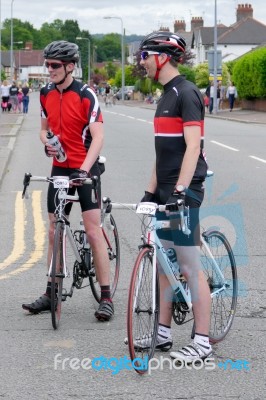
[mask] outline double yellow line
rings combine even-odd
[[[25,239],[26,217],[26,211],[25,200],[22,199],[22,192],[18,192],[16,196],[15,207],[15,218],[13,239],[13,248],[11,252],[4,261],[0,263],[0,280],[6,279],[26,271],[31,268],[43,257],[46,234],[44,221],[42,217],[41,208],[41,191],[32,191],[32,208],[34,224],[34,249],[25,263],[18,268],[12,270],[1,275],[1,271],[3,271],[15,264],[24,255],[26,247]]]

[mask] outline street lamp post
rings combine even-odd
[[[214,82],[213,88],[214,87],[213,106],[213,110],[214,114],[217,114],[217,0],[215,0],[214,15],[214,63],[213,68],[214,66],[214,72],[213,76]]]
[[[19,49],[19,60],[18,65],[19,69],[18,67],[19,73],[19,79],[20,77],[20,50],[22,49]],[[23,41],[16,41],[14,42],[12,43],[14,44],[23,44]]]
[[[2,22],[1,9],[2,5],[1,4],[1,0],[0,1],[0,83],[2,80],[2,52],[1,48],[2,44],[2,37],[1,33],[2,27]]]
[[[122,78],[122,88],[121,86],[122,94],[122,102],[124,102],[124,98],[125,82],[125,78],[124,63],[125,65],[124,56],[124,32],[123,21],[121,17],[115,16],[107,16],[103,18],[106,19],[119,19],[121,22],[121,60]]]
[[[91,59],[90,54],[90,40],[89,38],[81,37],[76,37],[77,40],[87,40],[88,42],[88,84],[90,87],[90,79],[91,75],[90,70],[90,57]]]
[[[13,78],[13,4],[14,0],[11,0],[11,35],[10,52],[10,79],[12,82]]]

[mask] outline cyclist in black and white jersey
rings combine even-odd
[[[207,172],[207,166],[203,152],[204,126],[204,118],[205,108],[202,96],[196,86],[180,75],[177,67],[178,63],[185,52],[186,41],[176,33],[160,31],[152,33],[143,39],[140,46],[141,56],[140,64],[145,68],[148,76],[163,85],[164,92],[159,101],[155,115],[154,124],[156,160],[151,179],[142,201],[154,201],[161,204],[173,204],[181,193],[184,197],[186,205],[190,206],[190,226],[191,234],[188,236],[178,229],[178,214],[171,212],[169,216],[162,212],[157,218],[162,219],[170,218],[171,224],[171,230],[157,232],[164,244],[165,248],[174,247],[176,251],[179,265],[182,273],[186,278],[191,291],[196,330],[194,340],[187,346],[169,354],[173,358],[177,358],[190,362],[207,357],[213,352],[208,338],[209,330],[211,298],[209,288],[200,266],[200,246],[199,209],[204,197],[204,182]],[[171,326],[173,293],[166,276],[160,271],[160,318],[156,349],[169,350],[172,346]]]

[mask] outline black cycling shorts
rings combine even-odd
[[[189,207],[189,228],[191,232],[189,236],[185,234],[180,229],[180,218],[178,213],[168,213],[168,215],[164,212],[159,212],[156,214],[157,220],[171,220],[171,228],[157,230],[158,237],[162,240],[167,240],[172,242],[178,246],[200,246],[200,235],[199,212],[200,207],[204,197],[204,187],[203,182],[197,182],[191,184],[187,191],[185,199],[185,205]],[[160,185],[156,191],[156,201],[159,204],[165,204],[173,191],[173,185]]]
[[[68,189],[68,194],[74,195],[77,190],[79,196],[79,200],[82,212],[94,209],[98,209],[101,208],[101,184],[100,179],[98,176],[97,195],[97,202],[93,203],[91,199],[92,189],[91,185],[86,184],[79,186],[72,187]],[[47,205],[48,213],[54,213],[57,203],[58,205],[58,200],[55,196],[58,189],[53,188],[53,183],[50,183],[48,188],[47,199]],[[57,167],[59,166],[52,166],[51,176],[70,176],[71,173],[76,171],[76,169]],[[66,205],[65,210],[65,215],[69,215],[72,207],[72,203],[71,202]],[[94,175],[93,167],[91,170],[92,175]]]

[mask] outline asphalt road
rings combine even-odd
[[[15,142],[1,186],[0,195],[1,244],[0,251],[0,290],[2,301],[0,312],[0,375],[0,397],[7,400],[82,399],[187,399],[200,400],[231,399],[260,400],[265,398],[264,358],[266,309],[265,304],[265,231],[264,224],[266,208],[264,198],[265,189],[266,147],[265,126],[258,124],[248,124],[206,117],[206,150],[209,164],[215,175],[206,182],[206,195],[202,209],[202,226],[218,225],[229,238],[234,250],[238,266],[240,289],[237,313],[232,329],[226,339],[214,347],[215,369],[211,371],[204,369],[181,370],[169,369],[169,364],[165,364],[163,370],[155,370],[142,378],[133,371],[123,370],[114,375],[110,369],[98,371],[86,368],[85,359],[98,357],[117,358],[128,357],[128,351],[123,342],[126,332],[126,306],[130,274],[136,257],[140,234],[140,224],[136,215],[129,211],[114,211],[121,241],[121,273],[115,300],[115,317],[111,322],[104,324],[97,322],[93,314],[96,306],[89,289],[74,292],[74,296],[64,304],[61,325],[57,331],[52,330],[50,313],[34,316],[29,315],[22,310],[21,303],[33,300],[43,293],[45,286],[46,233],[46,187],[41,183],[32,184],[30,199],[21,201],[22,179],[25,172],[31,172],[35,175],[49,175],[51,161],[46,158],[39,140],[39,109],[37,93],[32,93],[29,115],[24,120]],[[152,125],[153,109],[117,105],[113,107],[103,108],[106,140],[103,153],[107,158],[106,171],[103,177],[103,195],[109,195],[113,201],[136,202],[141,198],[149,179],[154,159]],[[188,343],[191,330],[191,322],[181,327],[173,326],[174,349]],[[73,209],[71,220],[73,225],[78,224],[80,214],[78,206]],[[228,359],[241,362],[226,370],[221,367]],[[167,357],[167,353],[156,353],[157,357]],[[79,367],[82,359],[84,368]]]

